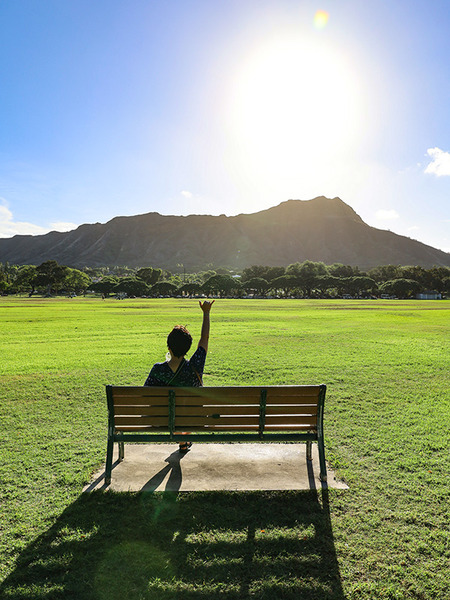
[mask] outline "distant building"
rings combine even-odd
[[[440,293],[436,291],[431,291],[427,290],[416,295],[416,299],[425,300],[433,300],[440,299],[442,298],[441,293]]]

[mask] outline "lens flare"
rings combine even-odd
[[[324,29],[328,22],[329,16],[328,12],[327,12],[323,10],[318,10],[320,11],[317,11],[314,17],[314,24],[317,29]]]

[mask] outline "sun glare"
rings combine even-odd
[[[315,15],[314,20],[314,24],[317,29],[323,29],[327,24],[328,23],[329,15],[326,11],[322,10],[318,10]]]
[[[340,160],[353,149],[358,142],[361,129],[362,113],[358,82],[344,56],[336,49],[315,38],[306,39],[283,36],[275,39],[256,49],[242,66],[236,82],[231,104],[230,125],[233,169],[246,178],[258,178],[274,189],[283,182],[291,186],[292,195],[302,191],[299,187],[300,182],[317,180],[318,188],[330,165],[330,161]]]

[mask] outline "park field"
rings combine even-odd
[[[171,299],[102,300],[98,298],[57,299],[0,297],[0,367],[1,389],[0,428],[0,598],[7,600],[120,600],[310,599],[315,600],[448,600],[450,596],[450,500],[449,471],[450,437],[450,301],[342,300],[217,300],[213,307],[210,346],[204,378],[205,385],[328,384],[324,423],[326,458],[350,489],[288,492],[81,493],[84,484],[104,460],[106,448],[106,384],[142,385],[153,362],[165,360],[166,336],[174,324],[186,324],[196,341],[200,332],[202,314],[196,301]]]

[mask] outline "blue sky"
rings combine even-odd
[[[370,225],[405,235],[450,252],[450,5],[447,0],[364,0],[226,0],[126,0],[0,0],[0,237],[74,228],[82,223],[105,222],[116,216],[158,211],[162,214],[232,214],[257,212],[289,199],[308,200],[318,195],[339,196]]]

